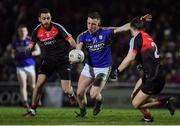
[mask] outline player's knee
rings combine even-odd
[[[93,83],[94,86],[100,86],[102,81],[103,81],[103,76],[104,78],[105,74],[101,73],[99,74],[98,74]]]
[[[81,99],[82,98],[84,97],[84,92],[79,92],[78,90],[77,95],[77,97]]]
[[[68,94],[71,90],[71,87],[67,87],[63,88],[64,93]]]
[[[90,97],[93,99],[97,99],[95,98],[99,95],[96,93],[91,93],[90,91]]]
[[[35,87],[35,84],[31,85],[31,89],[32,91]]]
[[[66,94],[68,94],[68,90],[64,89],[63,92]]]
[[[137,109],[140,108],[140,103],[134,100],[132,102],[133,107]]]

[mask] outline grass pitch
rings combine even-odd
[[[9,107],[10,108],[4,107],[0,107],[0,124],[3,125],[32,125],[36,124],[37,125],[142,125],[147,124],[154,125],[158,124],[159,125],[180,125],[180,110],[177,110],[174,116],[170,115],[168,110],[162,109],[152,109],[151,111],[153,114],[155,121],[152,123],[141,122],[140,120],[142,117],[141,113],[137,110],[133,109],[110,109],[104,108],[101,112],[100,114],[95,117],[92,114],[92,109],[89,108],[88,111],[87,118],[76,118],[75,115],[74,111],[79,111],[79,109],[77,108],[38,108],[38,112],[37,116],[30,118],[24,118],[22,115],[27,111],[23,108],[19,108]]]

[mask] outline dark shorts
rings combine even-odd
[[[71,78],[71,71],[69,61],[62,61],[56,62],[58,61],[43,60],[40,66],[38,74],[44,74],[48,77],[49,77],[55,72],[60,76],[61,80],[70,80]]]
[[[141,90],[146,94],[150,95],[154,95],[160,93],[164,87],[165,83],[165,71],[161,68],[163,67],[160,67],[157,72],[157,74],[153,77],[149,79],[146,79],[144,76],[142,79],[143,82]]]

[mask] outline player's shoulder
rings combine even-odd
[[[136,39],[142,38],[142,33],[141,32],[135,36],[135,40]]]
[[[140,33],[133,37],[135,42],[142,43],[143,39],[143,37],[141,33],[140,31]]]
[[[78,36],[78,37],[82,36],[86,36],[88,34],[88,30],[81,32]]]
[[[82,41],[86,38],[85,36],[87,35],[88,31],[87,30],[82,32],[77,36],[77,40],[76,38],[77,42]]]
[[[70,33],[60,24],[56,22],[52,22],[52,25],[57,29],[64,32],[69,35]]]
[[[31,40],[31,37],[29,36],[25,37],[28,39],[26,40]]]
[[[30,39],[31,38],[28,34],[27,38]]]
[[[38,24],[34,29],[33,31],[37,31],[41,26],[41,24]]]
[[[102,27],[100,28],[101,32],[99,33],[105,34],[109,34],[113,33],[114,27]]]
[[[51,24],[57,28],[64,29],[64,28],[61,24],[56,22],[52,22],[53,23]]]

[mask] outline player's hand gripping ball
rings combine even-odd
[[[83,62],[85,57],[83,51],[76,49],[74,49],[70,51],[69,54],[69,59],[70,63],[79,63]]]

